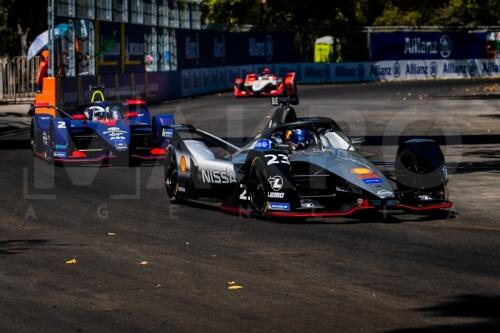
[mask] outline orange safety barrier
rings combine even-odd
[[[41,93],[35,93],[35,104],[40,103],[40,104],[47,103],[52,106],[57,106],[57,79],[54,77],[44,77],[43,80],[43,89]],[[52,108],[40,107],[35,107],[35,114],[47,114],[56,117],[56,110]]]

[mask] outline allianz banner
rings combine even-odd
[[[425,60],[448,59],[480,59],[487,58],[486,51],[486,32],[380,32],[370,33],[370,61],[398,60]]]
[[[291,33],[275,32],[270,33],[256,32],[246,32],[238,33],[209,31],[177,30],[178,59],[179,69],[184,69],[203,68],[225,66],[234,66],[254,64],[266,64],[292,62],[294,58],[293,45],[293,36]]]

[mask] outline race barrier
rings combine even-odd
[[[450,79],[489,78],[500,77],[500,60],[492,59],[468,59],[450,60],[436,59],[434,60],[410,60],[367,62],[329,63],[310,63],[262,64],[238,66],[227,66],[192,69],[168,72],[139,73],[93,76],[88,76],[77,78],[66,78],[59,80],[59,104],[71,108],[88,99],[89,85],[102,85],[106,87],[106,95],[111,100],[122,100],[128,98],[143,98],[149,101],[160,101],[230,90],[233,86],[236,77],[245,77],[249,72],[260,73],[264,67],[270,67],[272,72],[276,73],[281,77],[292,71],[296,72],[297,83],[303,84],[355,83],[360,82],[427,80]]]
[[[360,82],[387,81],[433,80],[438,79],[456,79],[500,77],[500,60],[492,59],[477,59],[469,60],[465,59],[451,60],[435,59],[437,60],[410,60],[366,62],[330,63],[306,63],[241,66],[235,66],[185,70],[181,70],[182,84],[182,93],[183,97],[231,89],[236,77],[245,77],[246,73],[253,72],[261,72],[264,67],[270,67],[272,71],[282,77],[288,72],[293,71],[297,73],[297,83],[303,84],[351,83]]]

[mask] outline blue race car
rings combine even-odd
[[[70,113],[48,103],[34,103],[32,110],[31,137],[31,145],[34,156],[50,162],[100,162],[105,160],[116,159],[123,161],[157,160],[165,158],[168,139],[172,134],[172,129],[167,128],[175,123],[172,115],[161,115],[151,116],[145,100],[128,100],[125,104],[102,101],[97,101],[82,105],[74,112]]]

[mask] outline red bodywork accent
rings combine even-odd
[[[83,114],[74,114],[73,116],[72,114],[72,119],[75,120],[87,120],[87,117]]]
[[[145,105],[146,103],[146,101],[137,99],[133,99],[135,100],[128,100],[127,103],[129,105]]]
[[[282,218],[325,218],[349,216],[361,211],[372,210],[377,208],[369,204],[369,200],[363,200],[363,202],[349,209],[341,211],[308,212],[297,212],[269,211],[265,212],[267,217]],[[414,212],[426,212],[436,210],[452,208],[453,203],[449,201],[441,203],[429,205],[417,206],[403,204],[399,204],[393,208],[403,210]],[[252,215],[252,211],[247,209],[222,205],[221,210],[228,213],[248,216]]]
[[[136,118],[138,116],[138,112],[133,111],[129,111],[125,116],[126,119],[132,118]]]
[[[278,85],[277,89],[266,92],[261,92],[257,95],[263,96],[269,97],[274,96],[284,96],[286,90],[286,94],[289,95],[296,93],[295,88],[295,78],[296,74],[293,72],[289,72],[284,78],[282,82]],[[256,95],[253,91],[240,90],[239,87],[242,83],[249,85],[257,79],[257,75],[253,73],[247,74],[245,81],[240,78],[236,78],[234,86],[234,95],[237,97],[248,97]],[[272,77],[276,79],[276,75],[273,74]]]
[[[166,155],[166,150],[162,148],[154,148],[150,150],[151,155]]]
[[[251,91],[239,90],[236,84],[234,87],[234,95],[237,97],[243,97],[252,96],[255,94]]]
[[[105,125],[106,126],[116,126],[117,122],[117,120],[100,120],[99,122]]]
[[[76,151],[76,150],[72,152],[70,158],[85,158],[87,157],[85,153],[86,152]]]
[[[454,202],[448,201],[442,203],[426,205],[414,206],[406,204],[400,204],[396,206],[397,208],[407,210],[407,211],[422,212],[435,210],[444,209],[448,209],[453,207],[453,203]]]
[[[252,214],[252,211],[247,209],[237,208],[239,207],[234,207],[223,205],[221,205],[221,210],[228,213],[233,214],[249,216]]]
[[[245,83],[248,84],[249,84],[257,80],[257,75],[253,73],[251,73],[246,75]]]
[[[150,156],[146,156],[135,154],[133,154],[129,155],[133,158],[143,160],[161,160],[166,159],[166,155],[160,155]]]

